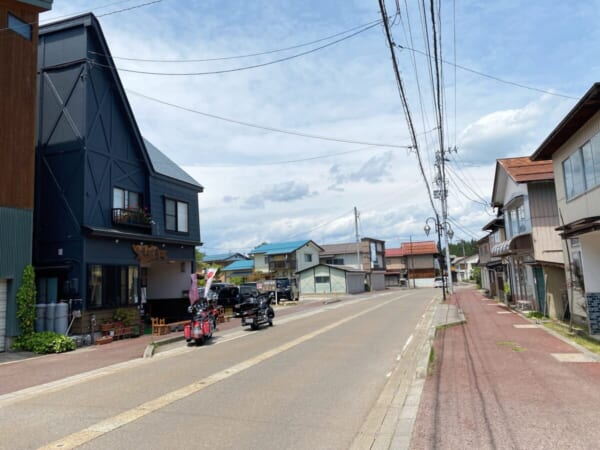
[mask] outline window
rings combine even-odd
[[[329,283],[330,281],[330,277],[328,276],[316,276],[315,278],[315,282],[318,283]]]
[[[531,232],[531,224],[526,212],[528,206],[523,197],[519,197],[507,207],[505,212],[506,216],[507,234],[507,238],[511,238],[520,234]]]
[[[88,308],[116,307],[137,304],[139,300],[138,287],[138,266],[88,265]]]
[[[570,199],[579,195],[591,189],[600,184],[600,132],[570,155],[562,164],[565,188],[566,198]]]
[[[141,206],[141,194],[123,189],[119,188],[113,188],[113,208],[118,209],[139,209]]]
[[[330,258],[325,260],[326,264],[337,265],[344,265],[344,259],[342,258]]]
[[[8,28],[23,37],[28,40],[32,40],[32,26],[15,16],[9,13],[8,16]]]
[[[165,222],[166,230],[181,232],[188,232],[188,205],[187,203],[165,198]]]
[[[304,261],[307,262],[312,262],[312,254],[306,253],[304,255]]]

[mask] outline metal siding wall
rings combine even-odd
[[[529,196],[529,201],[532,226],[532,233],[534,244],[534,258],[539,261],[543,261],[559,263],[563,263],[562,244],[558,232],[554,229],[560,225],[554,183],[548,182],[546,183],[533,183],[528,186]]]
[[[6,336],[16,336],[18,329],[16,315],[16,291],[21,284],[22,274],[26,265],[31,263],[33,215],[32,211],[19,209],[5,208],[0,207],[0,278],[12,280],[8,284],[6,308]]]
[[[6,333],[7,315],[6,316],[7,309],[7,281],[3,279],[0,279],[0,352],[5,351],[5,341]]]

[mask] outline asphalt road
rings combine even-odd
[[[388,291],[361,296],[275,319],[275,326],[252,332],[241,328],[218,334],[211,344],[198,348],[179,343],[162,350],[151,360],[136,360],[91,376],[81,375],[68,383],[0,403],[0,447],[13,449],[48,448],[130,449],[134,448],[295,449],[346,449],[356,445],[357,435],[363,433],[376,405],[381,406],[382,396],[406,359],[400,356],[419,344],[412,336],[436,293],[432,288],[413,291]]]

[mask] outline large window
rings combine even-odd
[[[570,155],[562,164],[563,169],[566,198],[570,199],[583,193],[591,189],[600,184],[600,132]]]
[[[123,189],[119,188],[113,188],[113,208],[118,209],[139,209],[141,206],[141,194]]]
[[[88,265],[88,295],[87,302],[88,308],[116,307],[137,304],[139,300],[138,293],[138,266],[129,266],[95,265]]]
[[[165,199],[165,222],[166,230],[171,231],[188,232],[188,203],[174,200],[172,199]]]

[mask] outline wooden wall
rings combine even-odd
[[[34,189],[35,121],[36,99],[37,39],[38,32],[37,25],[39,9],[16,1],[0,0],[0,163],[2,174],[0,181],[0,205],[18,208],[33,209]],[[33,23],[31,41],[8,29],[8,12],[28,23]]]

